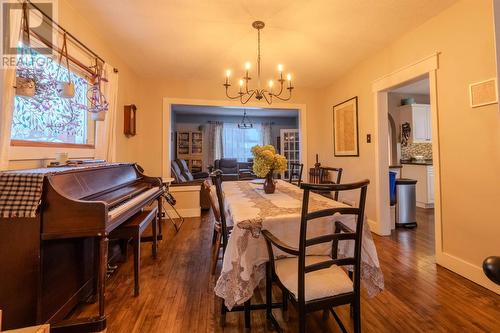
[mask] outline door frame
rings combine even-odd
[[[441,205],[442,201],[441,188],[441,164],[438,109],[437,96],[437,71],[439,67],[438,58],[439,54],[435,53],[423,59],[393,72],[374,81],[372,85],[372,91],[374,95],[375,123],[375,137],[378,138],[375,151],[376,167],[375,181],[376,185],[376,232],[381,235],[391,235],[390,210],[388,169],[389,165],[387,140],[388,126],[388,93],[391,89],[427,76],[429,80],[432,124],[432,145],[433,159],[435,200],[434,204],[435,214],[435,246],[436,260],[439,264],[443,257],[442,236],[442,214]]]
[[[171,168],[170,170],[172,139],[171,134],[173,130],[172,127],[172,105],[187,105],[225,107],[229,106],[236,107],[243,107],[241,103],[238,101],[228,100],[194,99],[188,99],[163,97],[162,142],[162,178],[171,178]],[[273,103],[271,106],[263,103],[247,103],[244,107],[253,108],[269,108],[287,110],[298,110],[300,145],[300,159],[304,166],[304,170],[308,170],[307,129],[307,109],[305,104],[283,103]]]

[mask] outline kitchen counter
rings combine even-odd
[[[401,160],[400,163],[402,164],[419,165],[427,165],[425,166],[433,165],[433,161],[431,160],[425,160],[421,161],[413,160]]]

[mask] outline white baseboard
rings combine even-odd
[[[428,203],[418,202],[417,200],[416,205],[417,207],[426,209],[433,208],[434,208],[434,203]]]
[[[177,209],[177,210],[182,217],[200,217],[201,215],[201,209],[199,208],[188,208],[184,209]],[[167,209],[167,214],[173,218],[177,218],[178,217],[176,213],[171,209]]]
[[[500,295],[500,287],[489,280],[484,273],[481,267],[476,266],[464,260],[447,253],[442,252],[436,255],[436,263],[443,267],[448,269],[474,282]]]

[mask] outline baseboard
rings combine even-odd
[[[434,203],[426,203],[418,202],[417,200],[416,205],[417,207],[427,209],[434,208]]]
[[[476,266],[464,260],[447,253],[442,252],[436,254],[436,263],[441,266],[450,270],[468,279],[473,282],[478,284],[500,295],[500,287],[489,280],[485,275],[481,267]]]
[[[177,209],[178,213],[183,217],[200,217],[201,215],[201,209],[199,208],[188,208],[184,209]],[[173,218],[177,218],[178,217],[176,213],[171,209],[167,209],[167,214]]]

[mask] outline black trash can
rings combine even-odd
[[[396,180],[396,227],[413,228],[417,226],[416,215],[416,186],[417,180],[401,178]]]

